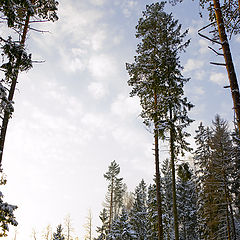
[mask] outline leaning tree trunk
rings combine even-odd
[[[218,28],[219,36],[221,42],[227,70],[228,74],[233,102],[235,114],[236,114],[236,119],[239,131],[240,131],[240,97],[238,83],[236,74],[235,69],[233,63],[232,57],[228,40],[225,30],[222,13],[220,5],[219,0],[213,0],[216,18]],[[240,0],[239,0],[239,4],[240,4]]]
[[[175,168],[175,159],[174,142],[174,134],[173,123],[171,121],[170,131],[170,155],[171,161],[172,179],[172,188],[173,206],[174,224],[175,240],[179,240],[179,235],[178,218],[177,206],[176,195],[176,185]],[[170,105],[170,120],[172,121],[173,118],[172,113],[172,109]]]
[[[2,160],[4,147],[6,136],[7,129],[10,116],[10,115],[9,111],[5,110],[4,112],[4,116],[2,122],[1,130],[0,135],[0,171],[2,168]],[[10,88],[8,97],[8,101],[11,102],[13,101],[14,94],[16,86],[19,73],[19,69],[21,62],[22,58],[22,54],[20,54],[20,55],[16,61],[16,64],[12,79],[10,80],[12,80]],[[20,44],[23,48],[24,47],[26,39],[28,29],[29,25],[30,17],[30,13],[28,12],[26,17],[22,35],[21,38]]]
[[[159,137],[157,120],[155,119],[154,125],[155,128],[154,132],[155,146],[155,160],[156,186],[157,202],[158,220],[158,240],[163,240],[163,232],[162,215],[162,206],[161,187],[160,175],[159,164],[159,147],[158,149],[159,143]],[[154,101],[155,109],[156,111],[157,101],[157,95],[155,90],[154,93]]]

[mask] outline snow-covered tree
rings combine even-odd
[[[4,197],[1,191],[0,192],[0,237],[4,237],[7,236],[9,229],[9,225],[17,226],[18,224],[18,223],[15,218],[14,213],[14,212],[17,208],[17,206],[9,204],[6,202],[4,202],[3,197]],[[2,175],[0,181],[0,186],[6,184],[6,180],[5,176]]]
[[[119,164],[117,164],[115,160],[109,165],[108,170],[104,175],[104,178],[109,182],[107,196],[106,194],[106,199],[104,204],[108,212],[109,227],[109,231],[111,228],[112,220],[113,220],[115,216],[117,216],[123,205],[123,197],[125,190],[125,186],[122,181],[123,179],[118,177],[120,170]]]
[[[149,185],[148,189],[147,200],[147,239],[150,240],[157,240],[158,238],[158,218],[157,203],[156,190],[156,186],[154,183],[153,185]]]
[[[182,67],[179,60],[179,53],[185,49],[188,45],[189,41],[184,42],[187,31],[181,33],[181,26],[176,19],[174,20],[172,14],[168,14],[164,12],[164,2],[157,3],[147,5],[142,17],[138,21],[136,37],[141,39],[136,51],[137,55],[133,64],[127,64],[126,67],[130,77],[128,83],[132,88],[131,96],[137,95],[140,99],[140,103],[142,107],[141,115],[146,125],[153,127],[155,143],[155,155],[156,177],[157,197],[159,209],[158,211],[159,225],[159,239],[163,238],[162,212],[161,207],[161,198],[158,147],[158,140],[160,136],[164,140],[167,133],[170,137],[170,145],[172,176],[173,207],[175,239],[179,240],[176,198],[175,163],[178,154],[190,149],[184,138],[189,135],[183,130],[193,121],[187,116],[187,112],[194,106],[184,96],[183,86],[189,80],[184,78],[181,73]]]
[[[121,214],[118,216],[116,216],[112,223],[111,229],[107,237],[108,240],[132,240],[137,239],[133,230],[130,223],[129,224],[129,219],[128,212],[123,207]]]
[[[165,159],[163,162],[161,171],[162,171],[163,176],[162,177],[162,181],[163,209],[163,227],[165,234],[164,239],[169,240],[174,238],[174,220],[172,212],[173,212],[172,190],[172,176],[170,163],[169,159]]]
[[[134,230],[137,239],[140,240],[147,240],[147,209],[146,202],[147,200],[146,185],[143,179],[137,187],[136,187],[134,195],[134,200],[132,208],[129,214],[129,221],[133,230]]]
[[[65,240],[65,237],[64,237],[62,225],[61,224],[57,226],[57,228],[56,233],[53,233],[53,240]]]
[[[0,113],[2,121],[0,135],[0,167],[1,169],[3,152],[7,129],[9,120],[13,111],[13,99],[19,74],[23,71],[30,69],[32,67],[31,54],[27,54],[25,47],[27,36],[29,29],[35,29],[30,27],[31,23],[50,21],[56,21],[58,18],[56,13],[58,2],[55,0],[43,0],[39,1],[21,0],[7,0],[0,2],[0,12],[2,15],[1,20],[6,19],[6,24],[14,33],[5,40],[2,35],[0,38],[1,55],[3,56],[0,70],[3,71],[5,76],[0,85]],[[16,31],[18,34],[15,41],[12,36],[16,36]]]
[[[198,230],[197,225],[197,202],[196,204],[197,199],[195,186],[195,182],[193,180],[193,174],[191,169],[190,168],[188,163],[182,163],[182,164],[178,166],[178,170],[177,189],[178,191],[177,198],[179,213],[179,221],[180,239],[189,240],[198,240],[199,238],[197,230]]]

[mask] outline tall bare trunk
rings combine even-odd
[[[219,0],[213,0],[216,17],[216,19],[218,27],[219,37],[222,44],[222,47],[226,65],[226,67],[228,74],[233,102],[234,108],[236,115],[236,119],[239,131],[240,131],[240,97],[238,83],[236,74],[232,58],[227,36],[225,30],[222,14],[221,8],[220,5]],[[240,2],[240,0],[239,0],[239,4]]]
[[[0,170],[2,167],[2,160],[4,147],[7,129],[10,116],[10,114],[9,112],[5,110],[4,112],[4,116],[2,122],[0,137]],[[19,67],[21,63],[22,54],[20,54],[20,55],[16,62],[16,65],[13,76],[11,80],[12,80],[9,92],[8,99],[11,102],[13,99],[16,86],[19,73]],[[24,47],[26,39],[28,28],[29,27],[30,13],[28,12],[26,17],[23,31],[20,43],[22,47]]]
[[[175,155],[174,142],[174,138],[173,123],[171,123],[170,132],[170,151],[172,176],[172,188],[173,206],[174,224],[175,240],[179,240],[179,236],[178,219],[177,205],[176,196],[176,185],[175,168]],[[174,119],[173,118],[172,114],[172,110],[170,106],[170,120]]]
[[[162,214],[162,206],[161,187],[160,173],[159,166],[159,141],[158,126],[156,118],[155,121],[155,128],[154,132],[155,146],[155,159],[156,183],[157,201],[158,220],[158,240],[163,240],[163,233]],[[154,93],[155,111],[156,109],[157,103],[157,99],[156,90]]]

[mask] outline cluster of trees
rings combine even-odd
[[[179,230],[179,239],[186,240],[197,240],[230,239],[235,240],[240,238],[240,146],[240,139],[238,133],[229,131],[227,122],[217,115],[210,127],[204,127],[202,122],[196,132],[195,140],[197,147],[193,154],[193,160],[190,165],[188,161],[183,162],[179,161],[177,165],[176,188],[176,201],[178,213],[177,223]],[[114,161],[110,164],[108,172],[104,176],[110,177],[111,181],[108,187],[107,197],[110,193],[112,199],[107,198],[105,207],[100,214],[101,226],[97,228],[98,236],[94,240],[130,240],[134,239],[143,240],[155,240],[159,239],[158,223],[158,213],[156,179],[154,179],[154,183],[147,186],[143,179],[135,189],[134,193],[128,193],[122,183],[122,178],[117,178],[121,167]],[[175,221],[173,213],[174,209],[174,200],[172,194],[172,169],[170,159],[165,159],[161,168],[162,223],[163,230],[161,239],[171,240],[176,239],[174,228]],[[121,184],[117,184],[120,179]]]
[[[188,117],[188,113],[193,106],[184,95],[183,86],[190,80],[183,77],[179,56],[186,49],[190,41],[185,39],[188,31],[182,31],[181,26],[173,16],[164,12],[165,2],[158,2],[147,6],[136,27],[136,37],[141,40],[137,47],[134,63],[127,63],[126,68],[130,77],[128,84],[132,87],[131,96],[139,96],[142,109],[141,116],[154,137],[155,174],[154,183],[147,187],[143,179],[132,194],[127,192],[122,178],[118,177],[120,170],[119,166],[114,160],[104,175],[109,184],[104,208],[100,215],[102,224],[97,230],[99,236],[95,239],[161,239],[240,239],[240,144],[239,132],[240,128],[240,98],[238,84],[229,45],[228,36],[239,33],[240,27],[240,0],[222,1],[222,7],[219,0],[199,0],[200,6],[208,8],[210,24],[200,30],[199,34],[212,42],[220,45],[221,53],[210,47],[217,55],[224,57],[225,63],[212,63],[226,66],[230,86],[236,118],[236,131],[232,134],[228,129],[226,122],[217,115],[211,127],[205,127],[201,124],[197,130],[196,141],[197,148],[194,154],[194,172],[188,163],[177,164],[178,159],[191,149],[186,139],[189,135],[185,130],[193,120]],[[31,54],[27,53],[25,46],[26,38],[30,29],[37,31],[31,24],[46,21],[56,21],[58,18],[56,13],[58,2],[54,0],[5,0],[0,2],[0,18],[8,28],[9,36],[0,36],[0,42],[2,61],[0,68],[1,72],[0,91],[0,115],[1,119],[0,134],[0,169],[2,173],[2,159],[8,123],[13,111],[13,99],[18,78],[20,72],[29,70],[32,66]],[[17,207],[3,202],[3,196],[0,191],[0,237],[7,235],[8,225],[17,225],[13,212]],[[169,157],[160,168],[159,146],[161,141],[169,141]],[[50,238],[63,240],[62,228],[60,224],[56,232]],[[209,27],[212,37],[207,37],[201,32]],[[88,239],[92,239],[91,216],[89,222],[89,229]],[[173,5],[184,0],[169,0]],[[2,178],[0,184],[5,184],[6,180]]]

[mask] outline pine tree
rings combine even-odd
[[[62,224],[58,225],[56,232],[57,233],[53,233],[53,240],[65,240],[64,236],[62,232],[63,232],[63,229],[61,225]]]
[[[173,203],[175,238],[179,240],[176,198],[175,165],[176,158],[179,153],[190,149],[184,138],[189,135],[183,130],[193,121],[187,116],[187,112],[194,106],[183,96],[183,86],[189,80],[184,78],[181,73],[181,67],[178,54],[187,47],[189,43],[184,41],[187,31],[181,33],[181,27],[176,20],[174,20],[171,14],[167,14],[163,10],[165,2],[148,5],[143,13],[143,17],[138,21],[136,37],[142,39],[138,45],[137,50],[138,55],[135,58],[135,63],[126,65],[130,78],[128,84],[133,87],[131,96],[135,95],[139,96],[141,105],[143,109],[141,115],[144,119],[144,123],[148,126],[153,126],[155,142],[156,187],[157,185],[158,206],[161,206],[160,176],[159,169],[159,163],[158,140],[161,136],[164,140],[164,132],[169,133],[170,137],[170,149],[172,173]],[[162,210],[159,208],[159,239],[163,239]]]
[[[33,22],[54,21],[58,19],[56,12],[58,3],[56,0],[43,0],[39,1],[27,0],[13,0],[11,1],[7,0],[5,1],[1,1],[0,6],[0,10],[4,17],[6,17],[8,27],[12,29],[19,34],[18,38],[15,42],[11,36],[6,39],[0,37],[0,41],[3,57],[3,62],[0,68],[5,73],[5,77],[0,86],[1,92],[0,97],[1,99],[0,110],[2,114],[2,120],[0,136],[0,169],[2,165],[2,159],[5,140],[9,119],[13,111],[12,104],[18,78],[20,72],[25,71],[32,67],[31,54],[27,54],[25,50],[25,44],[30,25]]]
[[[116,161],[114,160],[110,165],[107,172],[104,174],[104,178],[109,182],[108,188],[108,192],[106,196],[106,200],[105,204],[107,208],[109,217],[109,231],[111,228],[111,226],[113,218],[118,214],[123,204],[123,195],[125,191],[125,190],[124,186],[122,182],[123,178],[118,178],[118,174],[120,173],[120,168]]]
[[[137,239],[140,240],[146,240],[147,238],[147,209],[146,202],[147,198],[146,191],[146,185],[143,179],[137,187],[136,187],[134,195],[134,200],[132,208],[129,215],[129,221],[133,230],[135,233]]]

